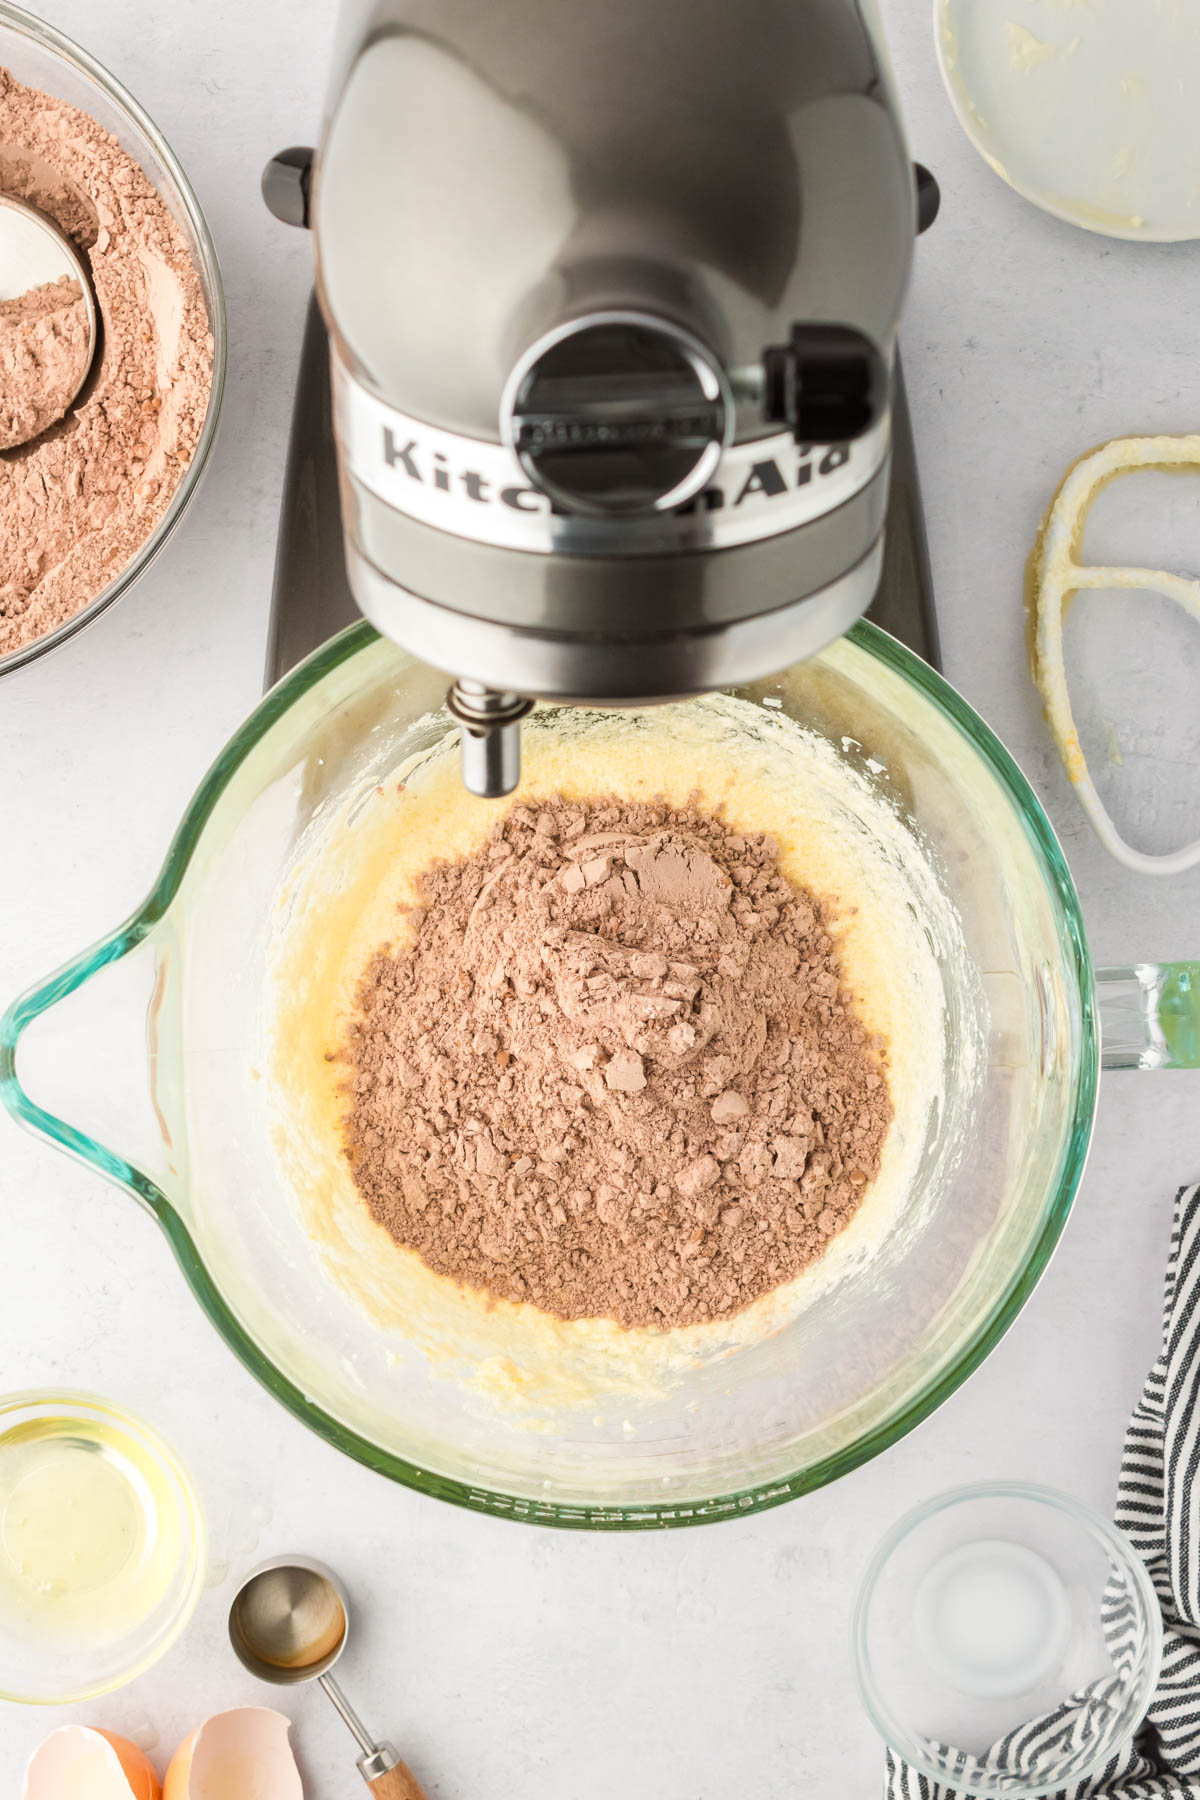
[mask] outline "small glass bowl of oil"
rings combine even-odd
[[[62,1704],[93,1698],[134,1678],[159,1658],[180,1634],[196,1606],[205,1576],[205,1535],[202,1515],[188,1478],[170,1450],[147,1425],[105,1399],[84,1393],[41,1391],[0,1397],[0,1698],[30,1704]]]

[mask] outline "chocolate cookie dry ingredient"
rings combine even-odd
[[[88,313],[82,288],[77,280],[65,276],[56,282],[47,282],[12,299],[0,301],[0,450],[22,444],[37,436],[63,416],[85,373],[90,332]]]
[[[31,443],[0,453],[0,656],[21,647],[69,620],[121,573],[164,514],[197,447],[209,399],[213,350],[201,284],[179,225],[139,164],[89,115],[49,95],[25,87],[0,68],[0,189],[39,207],[73,238],[88,262],[101,321],[100,359],[72,410]],[[21,400],[0,391],[0,415]]]
[[[438,1274],[567,1319],[609,1316],[627,1327],[677,1327],[728,1317],[805,1269],[851,1218],[876,1172],[892,1113],[880,1044],[869,1042],[839,981],[838,957],[821,904],[786,880],[770,838],[741,835],[705,812],[602,800],[513,807],[477,854],[428,872],[411,944],[376,955],[363,979],[343,1056],[350,1065],[345,1140],[356,1183],[373,1216]]]

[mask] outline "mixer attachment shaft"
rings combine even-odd
[[[532,709],[534,701],[513,693],[494,690],[480,682],[461,677],[449,691],[446,705],[460,725],[463,783],[469,792],[483,798],[502,798],[513,792],[519,783],[521,766],[520,723]]]

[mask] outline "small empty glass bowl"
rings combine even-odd
[[[57,647],[106,610],[133,585],[168,539],[196,490],[214,441],[224,386],[226,355],[226,325],[223,289],[213,240],[198,201],[184,171],[157,128],[131,95],[87,52],[20,6],[0,0],[0,68],[8,69],[17,80],[87,112],[119,141],[125,151],[142,167],[180,227],[201,282],[213,344],[211,387],[204,422],[194,453],[163,515],[131,559],[91,601],[59,627],[0,657],[0,677]]]
[[[63,1704],[91,1699],[131,1680],[158,1659],[180,1635],[195,1609],[206,1574],[205,1525],[190,1482],[171,1452],[146,1425],[106,1400],[82,1393],[39,1391],[0,1398],[0,1698],[30,1704]]]
[[[1162,1648],[1161,1613],[1149,1574],[1124,1533],[1068,1496],[1033,1486],[996,1484],[955,1490],[930,1500],[898,1521],[875,1553],[860,1592],[853,1630],[860,1688],[869,1717],[894,1752],[919,1773],[962,1795],[1029,1800],[1084,1782],[1130,1741],[1145,1717],[1157,1682]]]

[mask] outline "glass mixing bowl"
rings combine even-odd
[[[81,610],[57,628],[0,658],[0,677],[57,647],[99,616],[132,586],[170,537],[195,492],[213,446],[222,399],[226,364],[226,325],[224,295],[215,247],[201,208],[185,172],[159,131],[132,96],[81,47],[19,6],[0,0],[0,68],[7,68],[18,81],[80,108],[110,132],[146,173],[182,230],[201,282],[213,344],[212,378],[207,410],[195,452],[161,518],[127,565]]]
[[[852,1265],[775,1334],[682,1370],[666,1390],[628,1409],[588,1404],[534,1420],[490,1403],[397,1331],[381,1328],[330,1275],[278,1156],[267,1092],[264,1012],[275,910],[301,845],[331,816],[344,820],[345,855],[353,857],[356,818],[405,759],[445,739],[444,678],[360,624],[331,641],[269,693],[219,757],[188,809],[154,890],[131,920],[14,1005],[0,1024],[0,1092],[16,1118],[120,1183],[156,1216],[195,1294],[228,1343],[277,1398],[330,1442],[397,1481],[487,1513],[577,1528],[620,1529],[686,1525],[759,1511],[827,1483],[890,1445],[939,1405],[989,1353],[1030,1293],[1060,1234],[1081,1174],[1093,1119],[1100,1057],[1096,986],[1071,878],[1040,806],[1003,746],[949,686],[907,650],[865,622],[812,660],[742,694],[761,719],[787,714],[821,736],[886,803],[899,831],[915,835],[961,922],[962,953],[938,967],[948,1020],[942,1106],[931,1122],[904,1213],[870,1256]],[[1106,975],[1106,1065],[1137,1067],[1200,1065],[1200,965],[1139,966]],[[974,1031],[980,1050],[970,1079],[961,1048]]]

